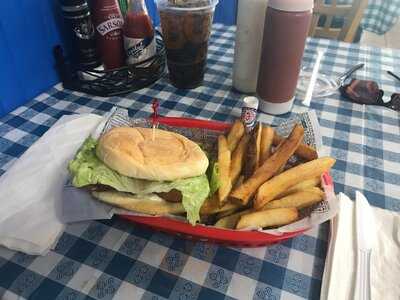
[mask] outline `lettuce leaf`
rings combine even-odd
[[[216,163],[213,163],[211,168],[209,177],[210,187],[210,196],[212,196],[219,188],[220,187],[219,174],[218,162],[214,162]]]
[[[206,174],[200,176],[178,180],[170,182],[164,181],[151,181],[127,177],[122,175],[106,166],[102,161],[97,158],[95,151],[98,142],[90,136],[84,143],[72,161],[71,160],[68,167],[72,178],[72,184],[76,187],[83,187],[83,186],[100,184],[109,186],[121,192],[128,192],[139,195],[144,194],[167,192],[173,189],[179,190],[182,194],[182,203],[187,213],[187,219],[193,226],[200,219],[199,212],[204,201],[210,193],[210,187]]]

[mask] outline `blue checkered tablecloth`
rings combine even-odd
[[[363,17],[360,24],[363,30],[376,33],[377,34],[382,35],[389,31],[398,21],[400,16],[400,0],[368,0],[368,3],[363,13]],[[337,4],[352,4],[355,0],[337,0]],[[332,3],[332,0],[325,0],[325,3]]]
[[[327,247],[328,225],[324,224],[288,241],[268,247],[241,249],[185,240],[151,230],[115,218],[111,220],[86,222],[68,225],[54,250],[44,257],[36,257],[0,248],[0,299],[11,299],[176,299],[319,299],[322,275]],[[105,114],[114,105],[127,107],[135,118],[148,116],[151,111],[151,100],[155,97],[161,100],[160,113],[164,115],[193,117],[223,121],[235,119],[240,113],[242,95],[232,90],[231,79],[235,28],[215,25],[210,43],[208,65],[204,86],[191,90],[175,90],[165,77],[150,87],[123,97],[101,98],[64,90],[59,84],[1,119],[0,120],[0,173],[4,173],[17,158],[64,114],[87,113]],[[336,94],[322,99],[314,99],[311,106],[317,113],[323,130],[323,142],[328,154],[336,158],[337,162],[332,172],[338,192],[344,192],[353,198],[356,189],[362,191],[373,205],[400,212],[400,120],[399,113],[384,108],[352,104]],[[400,51],[369,48],[326,40],[309,39],[305,53],[304,65],[312,64],[316,56],[316,49],[326,49],[326,54],[322,62],[322,70],[330,74],[337,74],[361,61],[367,65],[356,76],[377,80],[387,94],[400,90],[400,83],[385,75],[385,70],[400,71]],[[276,117],[260,114],[259,120],[273,124],[277,124],[292,114]],[[292,113],[305,110],[297,100]]]
[[[361,25],[364,30],[376,33],[380,35],[384,34],[392,28],[398,21],[400,14],[400,0],[369,0],[368,5],[366,9],[362,20]]]

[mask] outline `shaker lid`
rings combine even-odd
[[[268,7],[270,7],[279,10],[291,12],[308,11],[313,9],[314,0],[269,0],[268,3]]]
[[[259,101],[257,97],[252,96],[248,96],[243,99],[243,103],[242,108],[249,108],[257,110],[258,109]]]
[[[163,10],[168,9],[183,11],[194,11],[206,9],[214,9],[217,4],[218,4],[219,0],[156,0],[157,6],[159,10]]]

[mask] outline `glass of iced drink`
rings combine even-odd
[[[182,89],[189,89],[197,87],[202,84],[206,65],[208,44],[215,6],[216,6],[219,0],[157,0],[157,6],[160,14],[161,28],[166,49],[170,82],[176,87]]]

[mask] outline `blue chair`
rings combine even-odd
[[[24,0],[18,1],[11,0],[2,2],[0,14],[0,117],[26,102],[46,90],[59,81],[54,65],[52,51],[53,45],[60,44],[67,49],[70,44],[66,38],[66,33],[59,5],[59,0]],[[236,23],[236,0],[220,0],[215,13],[214,22],[232,25]],[[159,23],[154,0],[146,0],[149,12],[155,23]]]

